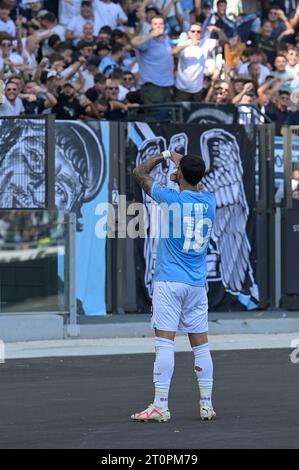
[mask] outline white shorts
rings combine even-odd
[[[174,332],[179,329],[187,333],[203,333],[208,331],[208,304],[206,288],[188,285],[183,283],[164,281],[155,281],[152,302],[152,310],[151,327],[161,330]]]

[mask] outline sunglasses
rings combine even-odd
[[[190,30],[191,33],[196,33],[200,34],[201,32],[201,30]]]
[[[12,92],[10,91],[16,92],[17,90],[17,88],[12,88],[14,89],[11,88],[7,88],[6,91],[8,92]]]
[[[133,81],[133,78],[131,77],[125,77],[124,76],[123,81]]]
[[[110,90],[119,90],[119,87],[106,87]]]
[[[1,46],[4,47],[9,47],[13,45],[10,43],[1,43]]]

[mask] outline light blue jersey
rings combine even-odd
[[[180,192],[161,186],[158,182],[153,182],[151,193],[153,199],[160,204],[162,210],[161,233],[156,260],[155,281],[167,281],[178,282],[196,286],[204,286],[206,282],[207,269],[206,260],[207,250],[215,215],[215,209],[216,203],[213,195],[208,192],[196,192],[188,190]]]

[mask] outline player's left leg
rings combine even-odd
[[[155,350],[156,354],[153,372],[153,380],[155,388],[155,394],[153,403],[145,410],[140,413],[136,413],[130,417],[135,421],[157,421],[161,422],[170,420],[170,413],[168,407],[168,398],[170,386],[174,368],[174,341],[179,320],[181,308],[179,300],[174,303],[174,299],[178,296],[180,287],[177,283],[160,282],[155,284],[153,299],[153,314],[151,324],[155,331]]]

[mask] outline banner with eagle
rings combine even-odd
[[[214,194],[217,206],[215,223],[213,228],[207,257],[208,273],[207,284],[210,310],[222,311],[252,310],[257,308],[259,299],[258,288],[255,277],[256,248],[255,193],[255,171],[256,135],[254,126],[226,125],[171,124],[152,124],[135,122],[128,124],[128,139],[127,144],[128,172],[132,170],[132,165],[138,165],[151,156],[168,149],[184,154],[202,154],[206,164],[206,174],[202,182],[206,190]],[[146,218],[145,225],[151,236],[136,241],[135,248],[137,305],[139,311],[146,311],[150,309],[157,249],[160,231],[160,210],[157,204],[136,186],[134,198],[146,205]],[[169,176],[174,170],[174,163],[167,159],[164,164],[157,167],[155,177],[163,184],[174,189],[177,185],[169,180]]]

